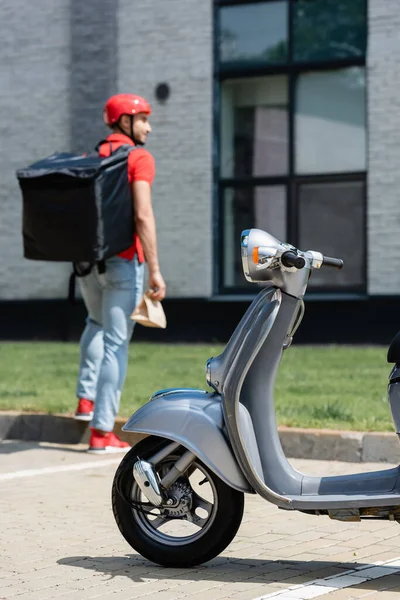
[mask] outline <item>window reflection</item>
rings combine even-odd
[[[363,267],[365,259],[364,236],[364,202],[365,186],[364,182],[356,182],[319,183],[304,184],[300,186],[298,195],[299,209],[299,244],[302,249],[309,249],[319,251],[328,256],[338,257],[344,259],[344,268],[339,271],[332,269],[323,269],[314,272],[309,285],[310,289],[325,286],[329,288],[351,287],[362,288],[364,281],[364,272]]]
[[[295,140],[296,173],[303,174],[335,173],[361,171],[366,169],[365,77],[363,68],[353,67],[353,68],[323,72],[303,73],[297,81],[296,95]]]
[[[273,76],[269,77],[229,80],[223,83],[221,94],[221,174],[224,178],[287,174],[288,165],[287,76]]]
[[[220,59],[222,63],[230,62],[241,63],[255,62],[277,63],[284,62],[288,59],[287,50],[287,14],[288,6],[285,0],[265,3],[258,3],[224,7],[220,11],[220,38],[219,42],[220,52]]]
[[[295,61],[315,61],[364,57],[366,50],[366,0],[296,0],[294,6],[293,41]]]

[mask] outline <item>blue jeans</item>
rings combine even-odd
[[[119,408],[121,392],[126,375],[129,344],[135,323],[129,317],[139,302],[143,293],[144,265],[139,263],[136,256],[132,261],[116,256],[106,260],[106,272],[100,275],[95,266],[89,275],[79,278],[80,289],[88,312],[85,329],[81,337],[80,344],[81,355],[77,389],[77,397],[95,401],[93,417],[91,427],[105,431],[112,431]]]

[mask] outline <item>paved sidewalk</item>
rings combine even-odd
[[[1,532],[0,559],[0,599],[17,600],[147,599],[166,600],[255,600],[275,594],[275,600],[304,599],[323,595],[328,600],[363,598],[385,600],[398,598],[400,591],[400,559],[400,528],[397,523],[374,521],[358,523],[342,523],[319,517],[281,511],[257,497],[247,496],[244,520],[235,540],[221,556],[198,568],[184,569],[165,569],[151,563],[136,554],[124,540],[116,527],[110,506],[110,486],[120,456],[98,457],[86,454],[82,447],[9,441],[0,445],[0,510]],[[313,474],[334,474],[387,468],[392,465],[291,460],[296,469]],[[319,584],[314,580],[332,577]],[[382,567],[373,565],[391,562]]]

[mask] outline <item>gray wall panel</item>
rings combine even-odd
[[[97,143],[107,134],[107,130],[103,124],[102,117],[104,104],[108,97],[115,93],[117,84],[118,64],[118,37],[117,20],[118,0],[93,0],[89,1],[75,0],[70,0],[71,47],[70,52],[71,61],[70,70],[70,91],[71,119],[70,123],[72,146],[74,151],[85,151],[89,148],[94,148]]]
[[[146,96],[153,105],[154,111],[152,122],[154,130],[147,147],[156,156],[157,174],[153,189],[153,195],[158,231],[161,266],[168,285],[168,296],[210,297],[212,290],[212,37],[212,0],[167,0],[145,0],[137,11],[132,0],[120,0],[119,8],[120,54],[119,92],[133,92]],[[171,98],[164,104],[157,102],[154,93],[156,84],[167,81],[171,88]]]
[[[0,263],[0,299],[53,298],[66,296],[69,266],[28,261],[23,258],[21,231],[21,197],[14,170],[58,149],[69,148],[69,0],[38,0],[34,2],[23,0],[2,0],[0,7],[1,18],[0,23],[1,54],[0,69],[0,140],[1,185],[0,190],[0,249],[2,256]]]
[[[375,295],[400,294],[400,271],[398,264],[400,253],[400,60],[400,6],[398,0],[369,0],[368,84],[368,133],[369,137],[368,214],[368,227],[369,293]]]

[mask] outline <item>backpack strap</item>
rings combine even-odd
[[[123,144],[113,151],[112,149],[112,145],[114,142],[104,139],[99,142],[95,147],[95,151],[98,153],[100,149],[101,145],[108,144],[110,148],[110,156],[115,152],[117,152],[120,148],[128,146],[133,150],[136,148],[136,145]]]
[[[110,150],[110,155],[111,155],[113,151],[112,150],[112,142],[106,139],[102,140],[95,146],[95,150],[98,154],[99,151],[101,146],[105,144],[109,144]]]
[[[75,290],[76,284],[76,274],[74,270],[70,275],[68,285],[68,303],[72,305],[76,305],[76,299],[75,295],[76,289]]]

